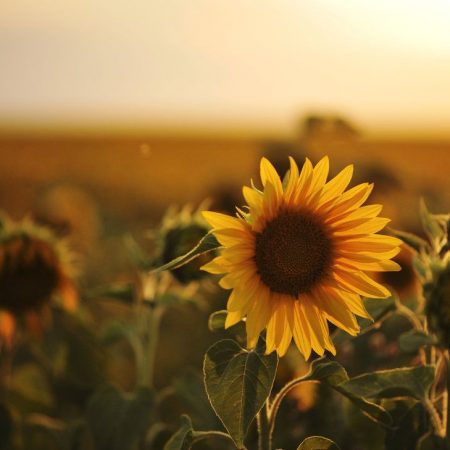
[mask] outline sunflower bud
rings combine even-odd
[[[180,256],[188,252],[197,245],[202,238],[207,234],[209,230],[206,224],[201,217],[198,211],[192,212],[189,205],[180,211],[173,210],[169,210],[163,220],[160,235],[161,259],[163,264],[167,263]],[[172,274],[181,284],[186,284],[190,282],[199,280],[208,275],[199,268],[210,261],[214,255],[208,253],[199,256],[192,261],[178,268],[170,270]]]

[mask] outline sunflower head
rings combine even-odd
[[[266,348],[268,353],[275,350],[282,356],[292,340],[307,359],[313,351],[322,355],[325,350],[335,352],[328,328],[328,321],[354,335],[360,330],[354,315],[369,317],[360,297],[386,298],[391,294],[387,289],[369,277],[366,272],[399,270],[399,265],[390,259],[399,253],[401,241],[393,237],[377,234],[390,220],[379,216],[382,205],[363,205],[374,186],[365,182],[346,191],[353,174],[353,166],[348,166],[334,178],[327,182],[329,162],[326,156],[314,167],[307,158],[300,172],[294,160],[290,158],[290,168],[283,182],[270,162],[264,157],[261,161],[261,174],[262,188],[244,186],[243,191],[247,206],[238,210],[236,218],[207,210],[202,214],[213,228],[213,232],[222,246],[221,254],[202,268],[209,272],[224,275],[220,282],[222,287],[231,291],[227,306],[228,312],[226,328],[246,317],[248,347],[254,347],[262,330],[266,328]]]
[[[171,261],[177,257],[186,253],[198,244],[208,231],[208,227],[198,210],[194,211],[189,205],[180,210],[172,209],[168,211],[163,219],[159,238],[161,259],[163,264]],[[205,273],[199,270],[200,267],[212,259],[209,254],[204,254],[189,263],[171,271],[172,275],[182,284],[186,284],[192,281],[200,280],[205,277]]]
[[[6,219],[3,227],[0,231],[0,308],[15,315],[19,315],[40,310],[55,294],[59,294],[64,306],[70,309],[75,306],[75,291],[72,280],[73,270],[71,263],[71,256],[64,243],[58,240],[45,228],[36,225],[26,219],[18,223]]]

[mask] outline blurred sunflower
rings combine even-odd
[[[195,211],[191,205],[187,205],[179,210],[174,207],[169,209],[166,213],[157,232],[157,240],[159,244],[161,264],[165,264],[186,253],[194,247],[195,247],[208,231],[208,225],[201,216],[199,210],[206,206],[202,205]],[[170,271],[174,278],[182,284],[187,284],[193,281],[197,281],[203,278],[205,274],[198,269],[212,259],[210,254],[205,254],[184,265]]]
[[[374,186],[365,182],[345,192],[353,173],[353,165],[348,166],[327,183],[329,161],[326,156],[314,167],[307,158],[300,173],[295,161],[290,157],[290,169],[282,183],[275,169],[267,159],[262,159],[260,168],[263,190],[244,186],[243,193],[248,205],[247,211],[238,210],[237,218],[210,211],[202,213],[213,228],[213,233],[224,248],[219,256],[202,268],[208,272],[225,275],[220,281],[221,287],[232,290],[228,301],[226,327],[232,326],[246,316],[247,344],[250,349],[254,347],[262,330],[266,328],[266,353],[276,350],[280,356],[285,354],[292,338],[305,358],[309,358],[312,350],[321,355],[327,350],[336,353],[329,334],[328,321],[352,335],[357,335],[359,328],[355,316],[370,317],[360,297],[387,298],[391,293],[364,272],[400,270],[399,264],[389,260],[399,252],[400,239],[377,234],[390,220],[378,217],[382,205],[362,206]]]
[[[35,224],[29,218],[17,223],[6,217],[2,221],[0,229],[0,337],[10,345],[17,318],[23,320],[32,331],[39,331],[44,310],[53,298],[59,301],[61,306],[67,310],[73,311],[77,308],[78,299],[73,280],[74,272],[72,257],[64,241],[55,238],[49,230]]]

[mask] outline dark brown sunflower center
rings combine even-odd
[[[20,313],[39,308],[51,295],[58,285],[59,274],[58,269],[58,261],[55,253],[45,242],[25,236],[17,236],[6,242],[2,243],[0,250],[1,261],[0,270],[0,307],[7,309],[14,313]]]
[[[287,212],[270,221],[261,233],[257,235],[256,242],[255,259],[259,274],[263,282],[273,291],[296,297],[300,294],[308,291],[326,275],[330,265],[332,254],[332,244],[322,223],[316,218],[308,214],[300,212]]]

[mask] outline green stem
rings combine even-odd
[[[257,418],[258,434],[258,450],[272,450],[272,434],[270,429],[269,416],[269,409],[266,403],[258,414]]]
[[[153,387],[155,366],[156,353],[159,339],[160,322],[162,317],[163,311],[162,307],[155,306],[147,309],[144,313],[145,318],[141,332],[142,345],[143,349],[142,356],[142,361],[140,385],[145,386],[150,388]]]
[[[423,405],[427,411],[429,415],[435,434],[440,437],[445,437],[445,430],[442,423],[441,419],[439,416],[439,414],[430,399],[427,398],[422,401]]]
[[[273,400],[269,408],[268,414],[269,420],[269,434],[271,440],[273,433],[277,414],[282,401],[289,391],[299,384],[305,381],[303,377],[299,377],[292,380],[285,385],[283,387],[276,395]],[[313,380],[308,380],[308,382],[316,382]]]

